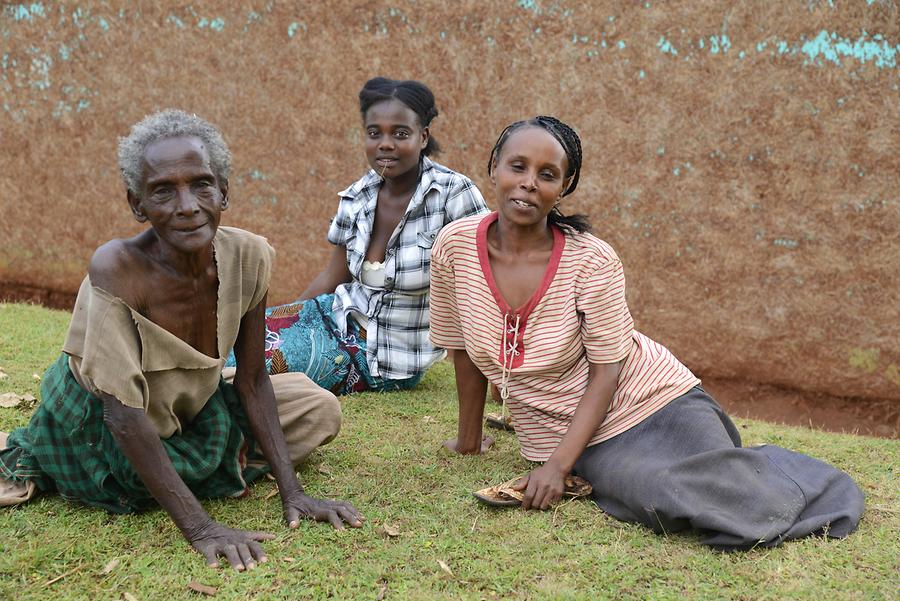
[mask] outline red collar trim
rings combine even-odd
[[[565,244],[565,236],[558,226],[550,224],[550,228],[553,233],[553,248],[542,281],[531,297],[519,308],[511,308],[500,292],[493,275],[489,259],[487,237],[488,227],[498,220],[498,213],[494,212],[485,216],[479,224],[476,234],[476,244],[480,265],[490,290],[501,312],[520,316],[520,321],[524,321],[530,314],[547,291],[558,269]]]

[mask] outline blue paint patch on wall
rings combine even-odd
[[[197,23],[197,28],[203,29],[208,28],[215,31],[220,32],[225,28],[225,21],[221,17],[210,20],[202,16]]]
[[[797,248],[799,246],[799,242],[796,240],[788,238],[777,238],[772,241],[774,245],[790,249],[792,250]]]
[[[54,63],[52,57],[47,54],[43,53],[36,47],[32,47],[27,51],[32,56],[29,69],[30,79],[30,87],[37,90],[47,90],[51,87],[50,76],[50,69]]]
[[[3,12],[15,21],[32,21],[36,17],[46,18],[46,13],[42,3],[32,3],[28,4],[14,4],[4,7]]]
[[[661,36],[657,44],[657,48],[659,48],[661,52],[669,54],[673,56],[677,56],[678,52],[676,48],[664,37],[666,36]]]
[[[72,20],[74,25],[79,28],[83,28],[84,26],[83,20],[85,16],[85,12],[80,8],[76,8],[72,14]]]
[[[292,22],[289,26],[287,32],[289,38],[294,37],[298,29],[303,31],[305,34],[307,31],[307,27],[305,23],[301,22]]]
[[[861,64],[870,64],[880,69],[896,69],[900,60],[900,44],[894,44],[879,33],[872,35],[864,31],[856,38],[842,36],[835,32],[822,30],[812,38],[801,37],[799,41],[791,41],[773,36],[755,43],[737,53],[737,58],[743,60],[754,46],[757,53],[763,53],[767,51],[782,57],[804,57],[804,65],[825,66],[829,64],[843,66],[848,59],[853,59]],[[701,37],[694,42],[689,39],[681,42],[682,48],[687,47],[685,60],[689,60],[694,53],[691,48],[714,55],[725,56],[733,47],[733,42],[725,32],[726,24],[723,25],[721,34]],[[655,44],[661,53],[678,56],[679,52],[674,43],[662,35]]]
[[[815,38],[805,41],[798,50],[808,57],[804,64],[812,64],[821,65],[825,61],[838,65],[842,65],[841,58],[852,58],[863,64],[871,62],[878,68],[896,68],[900,45],[894,46],[889,43],[879,33],[870,38],[865,31],[855,40],[838,36],[835,32],[829,32],[822,30]]]
[[[719,54],[720,50],[724,55],[731,47],[731,42],[727,35],[723,34],[719,36],[714,35],[709,37],[710,49],[710,54]]]

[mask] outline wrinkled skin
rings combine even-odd
[[[134,238],[110,241],[99,248],[92,259],[89,273],[92,284],[122,299],[129,306],[206,355],[217,357],[217,317],[218,271],[213,256],[213,242],[222,211],[228,208],[228,185],[213,173],[206,149],[199,138],[183,137],[160,140],[149,145],[144,156],[142,188],[127,197],[135,220],[152,226]],[[230,528],[213,521],[178,475],[163,448],[158,435],[142,410],[127,407],[114,397],[100,393],[104,406],[104,421],[116,441],[152,495],[210,566],[217,566],[223,556],[231,567],[241,572],[267,560],[260,542],[273,538],[272,534]],[[270,466],[281,493],[285,519],[290,527],[297,527],[300,518],[328,522],[337,529],[362,526],[362,516],[348,502],[319,500],[306,496],[292,466],[278,419],[275,397],[264,362],[265,296],[257,307],[251,309],[242,317],[235,349],[237,368],[234,384],[257,441]]]

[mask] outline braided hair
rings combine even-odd
[[[380,102],[395,99],[400,101],[415,113],[418,117],[421,127],[428,127],[434,118],[438,116],[434,95],[426,85],[414,80],[394,80],[382,77],[376,77],[367,81],[359,93],[360,111],[364,119],[369,108]],[[429,135],[428,143],[421,153],[426,156],[432,156],[440,153],[440,146],[435,138]]]
[[[537,127],[543,129],[552,135],[561,145],[566,155],[568,167],[564,178],[570,181],[561,196],[566,196],[574,192],[579,181],[582,162],[582,147],[580,139],[576,132],[570,126],[551,116],[538,116],[531,119],[518,121],[511,124],[504,129],[498,138],[490,154],[488,165],[488,175],[492,175],[496,162],[505,143],[514,132],[527,127]],[[548,215],[548,223],[554,224],[560,227],[563,231],[584,233],[591,231],[592,227],[586,215],[576,214],[567,216],[562,214],[558,207],[554,207]]]

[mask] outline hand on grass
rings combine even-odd
[[[194,533],[185,533],[186,537],[194,549],[204,556],[209,567],[219,567],[218,557],[222,556],[227,559],[232,568],[238,571],[245,571],[253,568],[259,563],[267,562],[267,557],[258,541],[272,540],[275,536],[267,532],[253,531],[246,531],[227,527],[215,522],[211,522]]]
[[[443,443],[443,447],[455,453],[462,454],[478,454],[485,453],[490,449],[494,442],[493,438],[489,436],[483,436],[480,449],[461,448],[459,443],[458,438],[448,440]]]
[[[549,463],[546,463],[525,476],[518,482],[511,487],[516,490],[525,490],[522,506],[523,509],[538,509],[545,510],[561,498],[564,490],[566,473]]]
[[[316,499],[299,492],[283,497],[284,515],[289,527],[294,528],[299,527],[299,518],[303,517],[322,522],[328,521],[336,530],[343,530],[345,523],[353,527],[362,527],[363,516],[347,501],[320,499]]]

